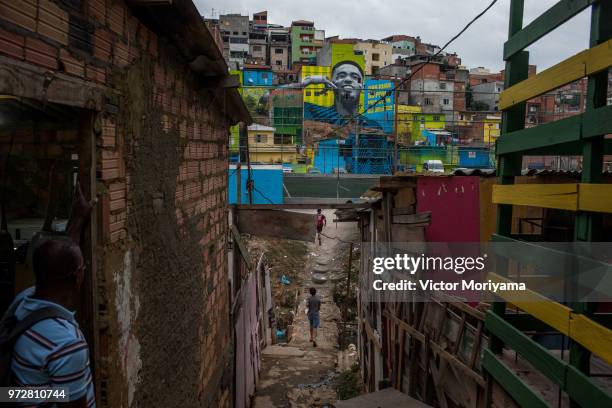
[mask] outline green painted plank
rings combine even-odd
[[[582,114],[530,128],[519,130],[502,135],[497,141],[496,150],[497,154],[505,154],[519,152],[530,153],[535,149],[546,148],[549,154],[559,154],[553,149],[558,145],[577,141],[583,138],[589,138],[606,134],[612,133],[612,105],[588,111]],[[577,151],[562,150],[562,153],[573,154],[581,154],[583,148],[579,147]]]
[[[579,140],[581,135],[582,114],[537,126],[508,133],[503,135],[497,140],[496,149],[497,154],[505,154],[523,151],[552,145],[565,143]]]
[[[504,45],[504,60],[508,59],[512,56],[530,45],[573,17],[580,12],[598,0],[561,0],[521,30],[512,36]]]
[[[566,384],[565,390],[572,399],[574,401],[583,407],[596,408],[605,408],[612,407],[612,395],[601,389],[593,382],[594,380],[588,377],[576,368],[570,365],[567,365]]]
[[[524,332],[535,332],[539,333],[546,332],[556,332],[556,330],[550,326],[543,322],[537,319],[531,315],[526,313],[513,313],[509,312],[504,315],[504,320],[514,327],[518,330]]]
[[[497,382],[521,407],[538,408],[548,408],[548,405],[539,394],[526,384],[498,358],[489,350],[485,348],[483,359],[482,366]]]
[[[590,138],[612,133],[612,105],[601,107],[592,110],[588,110],[583,114],[582,129],[582,138]]]
[[[523,155],[532,155],[536,156],[547,155],[576,155],[578,156],[583,154],[583,143],[584,139],[581,139],[581,141],[564,143],[548,147],[544,146],[539,148],[523,151]],[[612,139],[605,139],[603,145],[603,154],[608,155],[612,154]]]
[[[494,335],[502,339],[507,346],[514,350],[531,364],[535,368],[541,372],[552,381],[558,385],[563,386],[565,381],[565,374],[564,370],[566,365],[563,361],[554,356],[545,348],[532,340],[503,319],[497,315],[489,311],[486,315],[485,320],[485,328]]]
[[[494,335],[503,339],[506,345],[514,350],[544,375],[556,384],[574,400],[584,407],[612,407],[612,396],[600,387],[591,379],[577,369],[553,355],[546,349],[532,340],[508,322],[489,310],[485,318],[485,328]],[[487,368],[485,361],[483,365]],[[503,364],[499,359],[498,363]]]

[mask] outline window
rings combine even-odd
[[[443,104],[445,105],[449,105],[450,102],[449,99],[445,98],[443,100]]]
[[[237,32],[239,31],[235,31],[231,34],[236,35],[240,34]]]
[[[261,46],[253,46],[253,51],[256,52],[261,52]]]
[[[432,102],[430,98],[425,98],[424,100],[424,104],[427,105],[432,105]]]
[[[281,48],[275,48],[275,54],[283,54],[283,49]]]
[[[287,145],[288,144],[292,144],[292,136],[290,135],[276,134],[274,136],[274,144],[279,145],[279,144],[283,144]]]
[[[311,96],[311,91],[307,91],[305,92],[306,96]]]
[[[256,143],[266,143],[267,141],[267,135],[256,134],[255,139]]]
[[[275,65],[280,66],[282,66],[282,61],[278,60],[276,60],[275,63]]]
[[[248,52],[238,51],[230,51],[230,57],[233,58],[244,58],[248,57]]]
[[[423,125],[425,122],[425,116],[421,116],[420,119],[420,121]]]
[[[445,82],[441,82],[439,83],[439,87],[441,90],[445,90],[446,88],[446,84]]]
[[[373,53],[372,56],[372,60],[375,61],[379,61],[380,59],[380,54],[378,53]]]
[[[440,121],[440,116],[436,115],[434,116],[433,117],[433,121],[436,122]]]

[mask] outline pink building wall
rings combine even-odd
[[[463,176],[432,176],[430,177],[418,177],[417,182],[417,212],[431,211],[431,225],[425,229],[425,237],[428,242],[480,242],[480,206],[479,177]]]

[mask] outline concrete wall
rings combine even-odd
[[[365,41],[363,42],[357,42],[354,47],[355,50],[363,51],[364,54],[366,75],[376,75],[377,70],[393,63],[394,62],[393,58],[392,45],[390,44]]]
[[[91,300],[98,328],[92,350],[99,407],[160,406],[203,407],[227,407],[231,405],[232,361],[232,342],[230,336],[226,248],[227,162],[228,120],[221,110],[224,102],[203,91],[198,92],[195,77],[182,56],[167,38],[160,37],[142,24],[123,1],[85,0],[80,2],[0,0],[0,78],[0,93],[53,99],[75,106],[92,109],[92,127],[95,138],[95,189],[100,195],[96,219],[97,239],[94,243],[95,298]],[[37,86],[43,75],[49,75],[47,85]],[[74,88],[59,87],[55,84],[74,84]]]
[[[253,204],[283,204],[283,171],[281,165],[251,165],[254,186],[253,197]],[[230,165],[228,172],[229,174],[229,202],[233,204],[237,203],[237,174],[236,165]],[[247,166],[244,163],[241,168],[241,204],[249,204],[249,197],[247,188],[248,172]]]
[[[488,82],[476,85],[472,87],[473,97],[474,102],[481,102],[487,105],[487,110],[492,111],[497,111],[498,109],[499,96],[501,92],[504,89],[503,82],[495,81],[497,82]]]

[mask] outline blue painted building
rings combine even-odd
[[[490,156],[489,149],[484,147],[481,148],[477,147],[459,147],[458,156],[459,154],[459,167],[474,168],[493,168],[496,166],[491,161]]]
[[[313,167],[318,168],[322,174],[333,174],[335,168],[345,169],[346,167],[344,156],[340,152],[340,147],[344,140],[334,139],[320,141],[316,150],[315,150]]]
[[[354,134],[350,134],[346,141],[346,148],[343,149],[346,161],[346,168],[349,173],[358,174],[391,174],[393,165],[393,145],[388,141],[384,135],[369,135],[361,134],[359,138],[359,146],[356,145],[356,139]]]
[[[253,204],[283,204],[283,171],[281,165],[251,165],[252,177],[254,182],[253,199]],[[230,204],[237,204],[237,191],[236,164],[230,164],[228,172],[228,199]],[[241,173],[241,203],[245,204],[249,204],[249,197],[247,189],[248,171],[246,164],[242,164]]]
[[[273,75],[271,70],[264,70],[259,69],[255,70],[242,70],[243,78],[243,86],[247,87],[250,86],[271,86],[273,83]]]
[[[389,80],[366,78],[365,82],[364,103],[364,116],[368,119],[378,122],[385,133],[392,133],[394,126],[394,93],[387,94],[388,91],[392,91],[394,87],[393,81]]]

